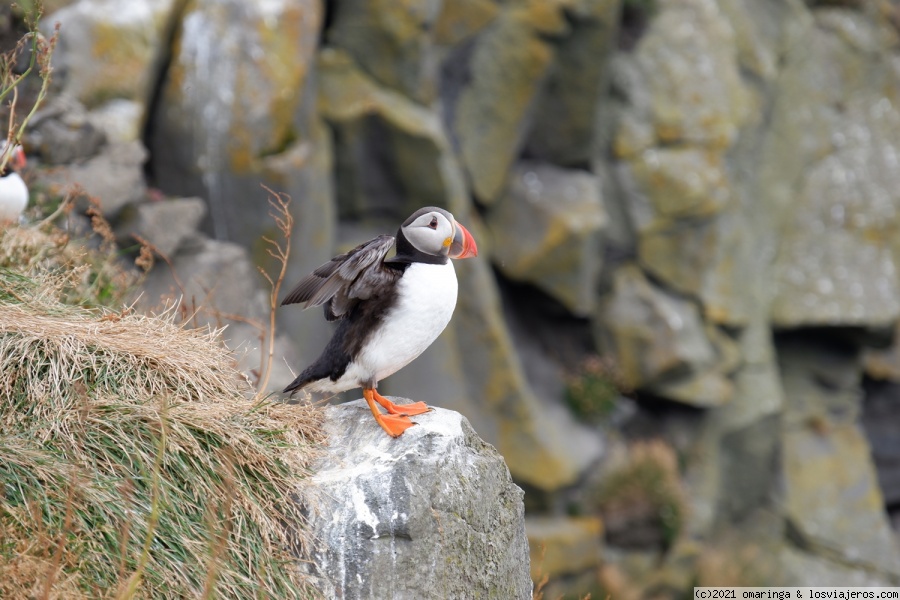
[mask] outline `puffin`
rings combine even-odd
[[[318,358],[282,391],[291,395],[300,390],[333,393],[360,388],[377,424],[394,439],[416,423],[409,418],[432,410],[422,401],[398,406],[377,392],[378,383],[407,365],[428,348],[450,322],[457,300],[458,286],[452,259],[463,259],[477,256],[477,246],[472,234],[445,209],[429,206],[417,210],[404,221],[395,236],[381,235],[333,258],[302,279],[282,301],[281,306],[302,303],[304,309],[323,305],[325,320],[338,322],[334,334]],[[395,247],[394,256],[387,255]],[[387,411],[383,415],[377,405]]]
[[[27,186],[17,171],[26,165],[26,158],[21,146],[17,145],[12,148],[6,166],[0,173],[0,223],[9,222],[18,222],[19,218],[28,204],[29,194]],[[0,148],[0,165],[7,151],[5,142]]]

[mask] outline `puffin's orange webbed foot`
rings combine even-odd
[[[418,402],[400,405],[394,403],[378,393],[377,390],[372,390],[374,398],[390,415],[400,415],[413,416],[423,414],[433,410],[423,402]]]
[[[413,422],[407,416],[395,415],[381,415],[376,419],[382,428],[386,432],[392,437],[396,438],[403,434],[407,429],[417,424]]]
[[[370,389],[363,389],[363,395],[369,406],[375,419],[385,432],[392,437],[396,438],[403,434],[407,429],[415,425],[405,414],[401,415],[393,414],[382,415],[375,404],[376,398],[376,394],[374,390]]]

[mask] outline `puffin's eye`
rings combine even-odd
[[[436,229],[438,224],[438,219],[437,221],[436,217],[432,217],[432,219],[428,226],[432,229]]]

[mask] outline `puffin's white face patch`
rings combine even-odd
[[[447,255],[451,244],[455,228],[453,222],[441,212],[433,211],[424,214],[403,227],[404,235],[415,248],[422,252],[436,256]]]

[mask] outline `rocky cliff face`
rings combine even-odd
[[[366,0],[169,1],[79,0],[46,18],[63,24],[56,74],[60,88],[86,109],[60,111],[35,124],[37,154],[53,163],[55,131],[82,132],[52,183],[80,180],[92,188],[110,214],[128,223],[133,205],[147,206],[143,185],[206,200],[205,234],[145,231],[168,239],[176,271],[204,272],[196,296],[219,288],[229,312],[262,311],[249,285],[253,264],[266,262],[257,241],[272,228],[261,182],[292,195],[296,221],[291,278],[300,277],[343,246],[393,229],[414,207],[444,205],[472,228],[484,258],[459,265],[461,299],[452,326],[419,361],[384,383],[385,389],[461,411],[504,456],[533,516],[535,578],[550,574],[552,590],[587,592],[600,584],[616,593],[684,590],[692,581],[757,584],[899,583],[900,554],[889,516],[900,513],[896,450],[900,353],[889,344],[900,315],[900,194],[900,6],[896,1],[706,0]],[[327,331],[316,313],[280,315],[284,334],[278,350],[296,367],[317,355]],[[106,143],[94,144],[90,128],[102,130]],[[160,274],[156,291],[174,286]]]

